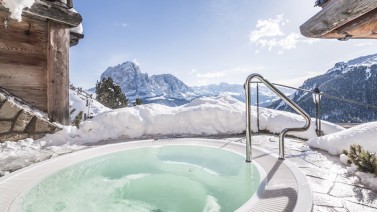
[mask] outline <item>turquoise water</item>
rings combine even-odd
[[[35,187],[22,198],[22,211],[128,211],[169,212],[234,211],[245,203],[255,192],[259,184],[259,173],[254,165],[244,162],[244,157],[229,151],[207,147],[189,146],[163,146],[138,149],[134,149],[107,155],[88,160],[62,170],[47,178]]]

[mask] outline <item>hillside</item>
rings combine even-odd
[[[359,123],[377,120],[377,109],[375,108],[364,106],[367,105],[377,105],[377,54],[358,58],[350,61],[337,63],[334,67],[328,70],[325,74],[306,80],[300,88],[312,91],[317,86],[322,93],[343,99],[352,101],[357,103],[357,104],[336,99],[325,96],[322,97],[321,114],[321,118],[328,121],[341,123],[348,122],[352,122]],[[314,105],[311,93],[300,91],[296,91],[291,98],[313,117],[315,113],[315,105]],[[287,106],[280,101],[276,101],[269,107],[281,110],[290,110]]]

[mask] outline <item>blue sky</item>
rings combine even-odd
[[[85,38],[76,46],[71,49],[70,72],[71,82],[78,86],[85,88],[93,87],[103,71],[108,67],[117,65],[126,61],[135,61],[144,73],[153,74],[171,73],[190,86],[197,85],[215,84],[223,82],[242,84],[248,75],[255,72],[262,74],[271,81],[298,86],[307,78],[324,73],[337,62],[350,60],[359,56],[377,53],[376,40],[355,40],[344,42],[333,40],[322,40],[308,39],[301,36],[299,32],[299,26],[321,9],[313,6],[315,0],[289,0],[281,1],[265,0],[261,1],[253,0],[113,0],[109,1],[89,0],[78,0],[73,2],[76,10],[82,14]]]

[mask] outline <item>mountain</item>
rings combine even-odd
[[[134,63],[129,61],[113,67],[109,67],[101,76],[101,79],[111,77],[115,83],[121,86],[123,92],[125,93],[126,97],[133,101],[137,98],[141,98],[144,103],[160,103],[171,106],[181,105],[194,98],[193,90],[176,77],[170,74],[165,74],[149,76],[145,73],[141,73],[140,68]]]
[[[230,84],[222,82],[223,83],[203,86],[191,87],[197,95],[204,96],[212,96],[225,95],[229,95],[245,103],[245,93],[244,86],[239,84]],[[276,101],[278,98],[273,92],[263,85],[259,83],[259,102],[261,106],[267,106],[271,104],[271,102]],[[256,95],[257,91],[256,88],[256,84],[250,86],[252,87],[251,92],[252,104],[255,105],[256,103]],[[291,89],[279,88],[284,94],[288,96],[292,94],[293,92]]]
[[[335,64],[335,66],[322,75],[306,80],[300,88],[312,91],[317,86],[322,93],[346,100],[351,100],[357,104],[324,96],[321,98],[321,118],[328,121],[341,123],[348,122],[352,122],[359,123],[377,120],[377,109],[364,106],[367,105],[377,105],[377,54],[357,58],[347,62],[340,62]],[[313,117],[315,113],[315,105],[314,105],[311,93],[300,91],[296,91],[292,96],[293,100]],[[290,110],[285,104],[280,101],[276,101],[269,107],[281,110]]]
[[[137,98],[141,98],[144,104],[153,103],[157,103],[169,106],[177,106],[185,104],[196,98],[207,96],[229,95],[245,103],[245,91],[242,84],[235,84],[221,83],[217,85],[213,85],[189,87],[176,77],[170,74],[153,75],[149,77],[147,73],[142,73],[139,67],[134,63],[129,61],[113,67],[109,67],[101,76],[101,79],[111,77],[116,84],[120,85],[127,98],[132,102]],[[266,106],[271,104],[276,98],[275,94],[273,93],[265,87],[261,85],[259,88],[259,100],[261,106]],[[256,92],[255,85],[252,85],[252,103],[256,105]],[[283,93],[289,95],[294,91],[287,89],[282,89]],[[91,93],[95,91],[95,89],[90,89]]]

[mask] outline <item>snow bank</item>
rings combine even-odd
[[[80,128],[72,127],[66,127],[61,131],[53,135],[48,135],[43,139],[54,145],[69,144],[78,144],[95,143],[104,140],[124,138],[138,138],[158,136],[186,135],[203,136],[222,134],[236,134],[245,132],[245,104],[229,96],[211,97],[200,98],[180,107],[172,107],[156,104],[151,104],[114,110],[98,115],[91,120],[81,123]],[[285,128],[290,127],[299,127],[304,125],[304,119],[297,115],[291,113],[261,108],[260,123],[261,130],[266,130],[273,133],[278,133]],[[344,129],[336,125],[325,122],[323,122],[323,130],[325,134],[336,132]],[[306,139],[316,137],[314,125],[309,132],[298,133],[294,133],[295,136]],[[256,122],[256,111],[254,106],[252,109],[253,131],[257,131]]]
[[[302,127],[306,124],[304,118],[298,115],[292,113],[264,108],[260,108],[260,129],[265,130],[272,133],[279,133],[286,128],[298,127]],[[292,135],[299,138],[308,139],[317,138],[315,122],[315,119],[311,119],[311,123],[310,127],[307,131],[303,132],[289,132],[288,135]],[[344,128],[334,124],[322,120],[321,125],[321,129],[325,135],[330,134],[344,130]],[[252,108],[252,120],[256,120],[256,116],[257,116],[255,108]],[[254,124],[252,128],[253,131],[256,131],[256,124]]]
[[[22,19],[21,15],[24,8],[30,8],[35,2],[35,0],[2,0],[2,5],[3,3],[4,7],[8,8],[11,14],[10,17],[19,21],[19,23]]]
[[[343,150],[348,150],[351,144],[359,144],[365,149],[371,152],[377,152],[377,122],[371,122],[369,123],[363,124],[343,131],[318,138],[313,138],[306,143],[312,147],[317,148],[328,151],[331,155],[340,155]]]

